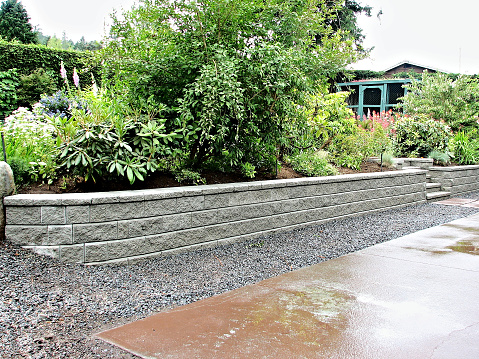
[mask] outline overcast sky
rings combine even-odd
[[[479,0],[456,0],[452,2],[433,0],[361,0],[361,4],[368,4],[373,7],[373,15],[370,19],[362,15],[359,19],[359,24],[366,36],[365,45],[369,47],[375,47],[371,54],[371,59],[361,61],[352,67],[361,69],[384,70],[405,60],[449,72],[479,73],[479,44],[476,26],[479,9]],[[31,19],[32,26],[38,25],[45,35],[55,35],[60,38],[65,30],[68,38],[76,42],[84,35],[87,41],[101,40],[104,34],[104,25],[109,23],[109,15],[113,10],[130,9],[136,0],[21,0]],[[383,13],[379,19],[375,16],[380,9]]]
[[[68,38],[76,42],[84,35],[86,41],[98,40],[99,41],[103,38],[105,25],[110,23],[110,15],[116,8],[120,13],[122,8],[129,10],[136,0],[29,0],[19,0],[23,5],[31,19],[30,22],[33,26],[38,26],[44,35],[55,35],[60,39],[64,30]]]
[[[404,60],[449,72],[473,74],[479,73],[479,44],[476,25],[479,12],[479,0],[457,0],[453,1],[437,0],[363,0],[362,4],[368,4],[374,8],[371,19],[361,15],[359,23],[366,36],[365,43],[367,47],[376,47],[371,54],[371,59],[355,64],[353,68],[384,70]],[[375,16],[380,9],[383,13],[379,19]]]

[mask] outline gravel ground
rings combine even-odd
[[[136,357],[94,338],[93,334],[149,315],[153,313],[189,303],[296,269],[311,265],[420,230],[478,213],[479,209],[432,204],[428,203],[341,220],[210,249],[205,249],[147,260],[133,265],[109,265],[94,267],[58,263],[50,258],[38,256],[27,250],[0,242],[0,358],[133,358]],[[479,191],[461,197],[479,199]]]

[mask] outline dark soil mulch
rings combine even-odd
[[[143,182],[137,181],[131,186],[128,181],[115,181],[99,180],[95,183],[90,181],[85,183],[81,178],[67,180],[59,179],[50,185],[42,183],[36,183],[16,189],[18,193],[42,194],[55,193],[75,193],[98,192],[126,190],[135,190],[183,186],[193,185],[190,183],[180,183],[175,179],[173,175],[164,173],[153,173]],[[202,177],[206,179],[206,184],[217,184],[280,179],[299,178],[304,176],[293,170],[290,166],[283,164],[281,170],[278,174],[264,173],[259,173],[254,179],[246,178],[239,173],[203,172]],[[354,170],[347,168],[338,168],[340,174],[347,174],[377,172],[381,171],[380,165],[372,162],[363,162],[360,170]],[[392,169],[383,167],[382,171],[388,171]]]

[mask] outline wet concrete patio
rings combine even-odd
[[[428,229],[362,250],[348,255],[276,277],[165,312],[98,334],[99,338],[116,345],[143,358],[395,358],[462,358],[479,358],[479,214],[440,226]],[[453,205],[472,205],[472,202],[462,203]]]

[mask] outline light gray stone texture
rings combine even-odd
[[[138,218],[142,218],[144,215],[144,202],[132,202],[130,203],[118,203],[102,204],[92,205],[90,208],[90,222],[105,222],[109,221],[131,219]]]
[[[6,222],[8,225],[13,224],[25,225],[32,224],[32,225],[37,224],[37,225],[41,223],[41,207],[33,206],[24,207],[22,206],[6,206]]]
[[[66,206],[66,223],[68,224],[72,224],[89,223],[90,221],[90,206],[82,205],[73,205],[71,206]]]
[[[67,263],[84,263],[85,261],[85,257],[84,244],[78,244],[76,245],[60,246],[60,260]]]
[[[6,196],[8,196],[14,193],[15,189],[14,177],[13,172],[10,166],[6,162],[2,161],[0,161],[0,195],[2,198]]]
[[[41,216],[42,224],[66,224],[66,211],[64,206],[42,206],[41,209]]]
[[[94,262],[100,262],[107,261],[111,259],[108,250],[108,242],[101,242],[99,243],[87,243],[84,245],[85,257],[85,263]]]
[[[19,225],[14,225],[6,224],[5,235],[7,240],[13,243],[21,245],[42,245],[43,242],[47,240],[48,236],[47,230],[47,226],[41,226]]]
[[[176,213],[180,213],[187,212],[203,210],[204,208],[204,196],[192,196],[188,197],[182,197],[177,199],[177,204]]]
[[[88,224],[73,224],[73,243],[82,243],[95,242],[108,241],[117,239],[117,222],[106,222],[108,223]]]
[[[144,237],[138,237],[140,238],[135,238],[115,241],[109,242],[108,245],[109,258],[111,259],[124,258],[141,255],[155,251],[150,248],[149,243]]]
[[[154,218],[149,218],[133,220],[128,221],[128,237],[126,238],[131,238],[144,236],[156,234],[164,232],[164,217],[152,217]]]
[[[168,198],[164,199],[149,200],[144,202],[144,217],[154,217],[169,214],[177,213],[177,198]]]
[[[47,240],[43,241],[43,245],[64,245],[73,243],[73,225],[48,225],[48,235]]]

